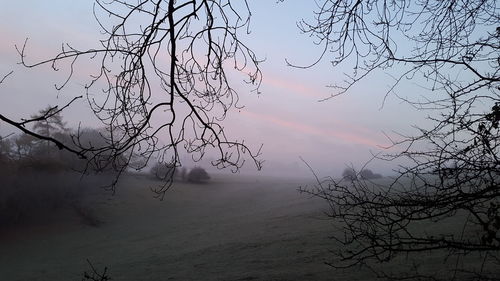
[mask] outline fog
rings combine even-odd
[[[291,5],[282,6],[271,3],[254,5],[252,32],[249,40],[258,57],[265,59],[262,65],[263,80],[258,94],[251,92],[252,87],[246,87],[241,78],[235,77],[234,84],[240,92],[238,104],[244,109],[229,111],[223,125],[230,140],[244,140],[249,147],[256,150],[263,144],[261,160],[266,161],[263,173],[306,174],[308,169],[303,165],[299,157],[303,158],[322,174],[338,176],[346,165],[360,167],[390,143],[384,132],[397,139],[393,132],[412,133],[411,124],[422,124],[425,116],[394,97],[384,98],[391,78],[382,72],[376,73],[351,89],[350,93],[324,102],[317,101],[331,95],[335,90],[326,87],[342,75],[332,70],[329,62],[323,62],[306,71],[291,68],[284,63],[285,59],[306,63],[315,59],[321,50],[297,33],[295,21],[303,15],[300,9]],[[0,75],[14,69],[14,74],[1,85],[2,93],[16,93],[2,99],[1,110],[4,115],[14,119],[25,118],[48,105],[63,105],[74,97],[84,93],[83,85],[88,82],[91,73],[95,73],[95,62],[80,60],[73,77],[64,90],[56,91],[53,86],[66,80],[67,65],[60,65],[62,71],[54,72],[48,67],[26,69],[19,65],[19,56],[14,45],[21,46],[28,36],[27,60],[34,63],[58,52],[61,42],[70,42],[81,49],[94,47],[99,28],[92,15],[81,11],[91,10],[90,2],[74,4],[59,1],[49,5],[65,11],[65,23],[63,27],[53,17],[49,7],[40,8],[45,12],[35,9],[23,9],[24,5],[9,4],[2,11],[0,24],[5,27],[0,35],[2,39]],[[90,111],[87,102],[83,100],[71,105],[70,114],[63,114],[70,127],[99,127],[100,125]],[[45,29],[33,20],[21,23],[13,16],[21,11],[26,14],[26,18],[37,18],[45,24]],[[385,174],[389,174],[394,166],[381,161],[373,169]],[[287,14],[278,25],[266,25],[267,20],[277,14]],[[0,132],[3,136],[16,131],[6,124],[0,124]],[[255,168],[249,161],[242,170],[246,173],[253,173]],[[415,91],[421,92],[421,88],[415,87]],[[96,90],[92,95],[98,97]],[[29,5],[39,6],[36,2]]]
[[[130,168],[119,176],[114,169],[95,169],[69,152],[58,150],[52,143],[15,135],[2,140],[0,164],[0,276],[6,280],[63,280],[105,276],[118,280],[141,280],[146,274],[149,279],[208,280],[266,279],[271,278],[311,280],[328,280],[332,270],[324,264],[329,245],[333,245],[326,235],[331,225],[323,216],[329,209],[326,201],[298,192],[299,187],[312,187],[315,181],[311,172],[302,168],[299,162],[285,165],[270,162],[268,170],[232,173],[210,167],[210,157],[196,162],[184,156],[182,169],[187,169],[184,176],[179,168],[174,175],[174,181],[165,195],[159,197],[153,190],[164,185],[165,181],[158,178],[148,167],[138,172]],[[102,143],[98,134],[88,128],[82,138],[87,143]],[[194,166],[205,168],[209,176],[200,181],[191,179]],[[359,272],[355,276],[369,276],[367,272]],[[343,280],[350,280],[353,275],[349,274]],[[118,178],[116,186],[110,185]]]
[[[166,279],[193,280],[224,280],[274,278],[294,278],[299,275],[305,280],[323,280],[330,274],[328,268],[322,264],[321,254],[327,250],[321,247],[327,241],[321,233],[329,226],[320,218],[325,205],[317,200],[312,200],[298,194],[293,181],[222,175],[213,175],[209,183],[200,185],[178,182],[162,201],[155,200],[147,187],[159,183],[144,176],[126,175],[115,196],[102,194],[87,195],[87,205],[100,222],[98,226],[86,224],[76,216],[69,216],[60,212],[57,221],[20,226],[14,229],[3,229],[1,235],[0,271],[4,280],[32,280],[37,278],[54,280],[81,279],[84,271],[92,272],[85,259],[89,259],[101,274],[106,266],[109,276],[116,280],[141,280],[146,274],[150,280]],[[290,265],[302,263],[301,268]]]
[[[497,189],[500,109],[494,68],[498,46],[492,43],[475,45],[454,63],[443,59],[443,69],[426,61],[398,62],[389,47],[403,53],[402,58],[419,59],[418,52],[435,45],[414,39],[415,47],[404,43],[412,38],[403,36],[417,26],[429,39],[442,37],[424,33],[433,23],[388,24],[415,6],[411,3],[384,14],[378,3],[369,2],[365,16],[380,34],[363,25],[354,28],[348,23],[339,30],[322,26],[322,16],[313,13],[312,1],[228,1],[169,1],[145,1],[124,17],[133,1],[25,1],[4,1],[0,10],[0,233],[0,280],[88,280],[374,280],[378,273],[422,272],[457,279],[469,273],[498,272],[498,237],[500,221]],[[485,36],[495,43],[499,29],[495,26]],[[301,19],[317,21],[318,29],[298,23]],[[343,44],[328,39],[344,31]],[[174,20],[172,14],[181,15],[200,4],[199,9]],[[435,54],[461,53],[450,47],[447,51],[437,50]],[[483,18],[498,18],[497,7]],[[99,6],[104,3],[113,7],[113,14]],[[425,18],[432,11],[411,13]],[[374,42],[387,35],[386,45]],[[321,34],[300,31],[301,26]],[[444,94],[444,100],[435,98],[438,91]],[[389,28],[397,29],[397,34],[389,35]]]

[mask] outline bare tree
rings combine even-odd
[[[261,80],[261,74],[256,56],[240,39],[240,33],[248,31],[251,15],[247,1],[216,0],[190,1],[158,0],[128,1],[113,0],[109,1],[95,0],[94,15],[106,36],[95,49],[80,50],[68,44],[64,45],[57,56],[42,61],[31,63],[27,60],[27,42],[18,49],[22,65],[31,68],[49,64],[54,70],[67,69],[67,77],[62,83],[56,85],[57,90],[64,88],[73,77],[74,70],[81,60],[97,61],[97,67],[85,87],[85,96],[93,112],[107,129],[107,145],[99,147],[80,142],[78,131],[74,136],[75,147],[67,146],[48,136],[36,133],[26,128],[27,123],[34,122],[33,118],[18,122],[1,115],[0,119],[36,137],[52,141],[62,149],[67,149],[90,161],[103,155],[114,157],[126,156],[128,164],[134,155],[143,157],[145,166],[153,155],[171,166],[180,166],[179,149],[185,149],[196,160],[201,159],[209,149],[218,154],[212,164],[219,168],[229,168],[236,172],[246,159],[250,159],[260,168],[259,155],[261,150],[252,151],[241,141],[228,139],[221,123],[231,108],[238,107],[238,94],[229,81],[229,76],[235,73],[246,76],[243,80],[252,85],[254,91],[258,90]],[[171,184],[170,180],[156,191],[161,197]],[[123,172],[127,165],[119,168],[119,173]]]
[[[156,162],[152,167],[150,172],[152,176],[160,180],[164,180],[167,178],[175,178],[175,177],[178,173],[176,167],[171,167],[167,165],[169,164],[164,163],[160,163]]]
[[[379,185],[362,181],[324,180],[318,179],[317,185],[303,190],[324,198],[331,206],[329,215],[341,229],[332,236],[342,244],[335,251],[335,258],[330,264],[335,267],[367,266],[382,277],[400,280],[439,280],[443,279],[498,280],[500,273],[500,164],[499,159],[500,83],[500,17],[498,4],[495,0],[446,1],[319,0],[314,20],[299,22],[301,30],[313,37],[323,50],[319,60],[328,58],[334,66],[355,64],[344,83],[332,85],[337,90],[331,97],[347,92],[352,86],[377,70],[385,70],[394,80],[386,94],[392,94],[411,104],[418,110],[427,110],[434,126],[427,128],[415,126],[419,133],[415,135],[401,135],[391,139],[396,152],[376,157],[386,160],[404,160],[399,163],[409,163],[398,168],[398,176],[390,183]],[[430,90],[431,95],[407,97],[397,91],[400,84],[410,80]],[[442,257],[437,268],[421,268],[425,263],[418,255],[429,252],[431,258]],[[407,271],[392,271],[382,265],[388,262],[396,263],[406,257]]]
[[[68,130],[66,127],[66,122],[63,121],[62,117],[61,112],[57,110],[57,107],[52,107],[50,105],[43,109],[37,114],[30,117],[34,120],[39,119],[34,123],[33,128],[37,133],[51,137],[55,132],[64,132]]]

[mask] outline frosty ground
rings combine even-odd
[[[297,188],[311,182],[305,179],[276,178],[259,176],[217,175],[207,184],[176,183],[167,193],[163,201],[156,199],[150,189],[159,183],[148,177],[140,175],[127,175],[122,179],[115,195],[97,190],[88,198],[94,213],[102,222],[97,228],[82,223],[79,218],[67,210],[48,222],[30,224],[3,231],[0,235],[0,280],[82,280],[84,271],[90,272],[89,259],[99,272],[106,267],[112,280],[350,280],[354,277],[352,272],[335,271],[324,263],[329,259],[329,251],[334,245],[328,237],[332,227],[324,214],[327,209],[325,201],[298,193]],[[355,278],[370,280],[370,276],[359,272]]]

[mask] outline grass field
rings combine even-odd
[[[106,266],[111,280],[341,280],[375,280],[374,274],[365,269],[353,268],[346,270],[336,270],[326,265],[332,258],[331,251],[340,246],[328,238],[335,229],[324,214],[328,207],[325,201],[298,192],[296,188],[312,183],[304,179],[292,179],[230,175],[215,175],[209,183],[203,184],[175,183],[172,189],[167,192],[163,201],[156,200],[151,189],[160,183],[143,175],[126,175],[122,179],[114,196],[96,187],[90,191],[82,205],[88,207],[89,215],[99,222],[98,226],[92,226],[72,209],[61,209],[54,217],[0,230],[0,280],[82,280],[84,271],[90,271],[89,260],[100,273]],[[400,272],[417,264],[428,273],[447,276],[446,267],[443,263],[447,253],[418,253],[413,256],[402,255],[390,263],[386,263],[376,266],[390,272]],[[452,219],[439,224],[424,224],[417,226],[424,232],[455,229],[461,225]],[[481,268],[482,257],[469,254],[466,259],[460,259],[459,268]],[[457,265],[453,256],[448,256],[447,263],[452,266]],[[499,269],[489,268],[494,272]]]
[[[86,226],[77,215],[68,210],[41,224],[34,223],[5,230],[0,235],[0,280],[82,280],[84,270],[89,271],[88,258],[99,271],[106,266],[112,280],[352,280],[352,273],[335,272],[324,263],[328,257],[330,225],[323,214],[327,207],[324,201],[297,193],[297,187],[308,181],[260,177],[256,178],[228,175],[215,176],[210,183],[198,185],[185,183],[176,183],[163,200],[154,199],[149,188],[159,184],[146,176],[128,175],[123,178],[115,196],[97,190],[88,199],[94,213],[102,223],[99,227]],[[370,276],[358,272],[357,279],[371,280]]]

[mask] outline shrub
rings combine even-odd
[[[363,169],[359,172],[359,176],[353,168],[347,168],[343,171],[342,176],[344,178],[352,181],[360,179],[364,180],[368,180],[382,178],[382,175],[375,173],[374,173],[369,169]]]
[[[360,175],[361,179],[366,179],[366,180],[382,178],[382,175],[374,173],[371,170],[367,169],[363,169],[362,171],[361,169]]]
[[[151,175],[158,179],[163,180],[168,179],[176,175],[176,167],[170,165],[166,163],[162,163],[158,162],[151,169]]]
[[[342,177],[349,180],[355,180],[357,179],[357,175],[356,171],[352,168],[345,168],[342,174]]]
[[[198,183],[202,183],[207,182],[210,178],[210,177],[207,172],[203,168],[199,167],[194,167],[187,175],[187,179],[189,182]]]

